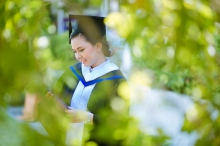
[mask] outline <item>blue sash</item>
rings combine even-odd
[[[119,75],[115,75],[107,78],[99,78],[86,82],[83,77],[81,77],[73,67],[74,66],[70,66],[71,71],[75,74],[77,78],[81,81],[84,86],[84,87],[89,86],[96,83],[102,82],[107,80],[111,80],[123,78],[123,77]]]

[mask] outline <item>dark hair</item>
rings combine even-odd
[[[84,36],[86,40],[87,41],[91,43],[93,45],[95,45],[97,43],[102,43],[102,50],[105,56],[107,57],[111,57],[113,54],[109,49],[109,45],[108,41],[107,41],[105,36],[100,37],[100,36],[88,34],[80,32],[72,32],[70,36],[70,43],[72,39],[80,34]]]

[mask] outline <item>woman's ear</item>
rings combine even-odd
[[[96,45],[97,51],[103,50],[102,49],[102,43],[96,43]]]

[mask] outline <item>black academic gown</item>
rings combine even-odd
[[[110,145],[114,146],[119,145],[123,145],[123,141],[126,139],[126,131],[128,123],[128,117],[129,97],[122,97],[119,93],[119,87],[123,84],[124,87],[128,85],[127,81],[123,75],[120,70],[114,70],[98,78],[97,79],[101,82],[97,82],[91,93],[87,106],[87,110],[94,114],[93,121],[93,125],[89,124],[85,124],[84,137],[88,131],[90,133],[90,137],[88,140],[85,136],[84,139],[86,141],[93,141],[102,146],[106,146]],[[80,78],[84,79],[82,74],[81,67],[81,63],[79,63],[74,66],[70,67],[72,68],[73,76],[78,84],[80,82]],[[125,136],[122,137],[118,136],[114,136],[117,130],[123,129],[125,133]],[[114,110],[114,105],[111,104],[119,104],[115,106],[124,106],[119,110]],[[72,95],[74,92],[74,88],[73,90]]]

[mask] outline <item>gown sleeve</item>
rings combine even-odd
[[[88,110],[92,113],[94,114],[93,121],[93,127],[89,141],[94,141],[99,145],[113,145],[115,146],[120,145],[124,145],[120,142],[124,141],[122,139],[120,140],[115,139],[114,134],[120,129],[124,129],[125,132],[127,128],[129,123],[129,98],[131,97],[126,97],[126,99],[120,95],[118,91],[119,91],[121,87],[120,84],[125,84],[129,85],[125,79],[118,79],[116,80],[107,81],[100,83],[98,83],[92,93],[88,103]],[[115,106],[122,106],[122,102],[124,106],[117,109],[121,109],[119,110],[114,110]]]
[[[66,69],[64,73],[62,75],[54,85],[51,91],[65,103],[65,104],[70,105],[71,98],[74,92],[78,82],[78,78],[75,77],[69,69]]]
[[[117,113],[121,111],[116,111],[114,110],[115,102],[119,101],[117,102],[123,103],[124,107],[124,110],[122,107],[121,110],[122,110],[124,115],[128,116],[129,111],[130,110],[125,107],[129,104],[129,98],[131,97],[126,97],[126,99],[121,96],[118,91],[121,84],[126,84],[128,87],[128,84],[126,80],[124,79],[116,79],[118,80],[107,81],[100,83],[97,84],[92,93],[88,103],[88,110],[94,114],[93,119],[93,123],[95,124],[99,124],[104,122],[109,119],[109,115],[117,115],[123,113]]]

